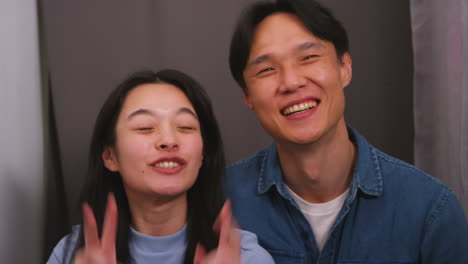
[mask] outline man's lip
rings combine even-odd
[[[282,107],[280,110],[280,113],[282,113],[288,108],[294,105],[302,103],[309,101],[317,101],[317,105],[318,103],[319,105],[320,101],[321,100],[316,97],[314,97],[310,96],[310,97],[301,98],[290,102]]]
[[[185,165],[186,163],[186,162],[183,158],[177,157],[164,157],[156,160],[149,164],[152,166],[153,166],[158,163],[165,162],[173,162],[177,163],[181,165]]]

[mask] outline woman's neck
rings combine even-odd
[[[187,216],[187,194],[185,193],[176,197],[165,198],[151,196],[151,198],[138,196],[138,198],[132,195],[127,192],[128,202],[129,200],[129,206],[132,217],[132,225],[135,230],[146,235],[153,236],[165,236],[173,234],[182,229],[186,222]]]

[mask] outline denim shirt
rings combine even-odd
[[[329,237],[320,253],[317,247],[311,227],[293,199],[286,189],[275,143],[251,157],[234,164],[227,169],[227,193],[232,203],[233,213],[242,228],[257,234],[260,244],[271,253],[277,263],[406,263],[468,263],[468,224],[458,200],[450,189],[438,180],[419,170],[415,167],[381,152],[372,146],[352,128],[348,127],[350,139],[357,147],[357,157],[351,185],[345,201],[330,231]]]

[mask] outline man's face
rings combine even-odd
[[[255,111],[261,124],[268,133],[280,143],[307,144],[315,142],[326,134],[331,132],[340,121],[344,122],[343,115],[345,102],[343,90],[349,83],[351,79],[351,60],[347,52],[341,60],[337,57],[334,45],[330,42],[322,40],[310,33],[306,28],[294,15],[283,13],[275,13],[265,18],[256,28],[248,60],[243,73],[248,92],[245,96],[245,101],[249,108]]]

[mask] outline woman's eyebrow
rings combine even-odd
[[[179,108],[176,114],[187,113],[191,115],[196,119],[198,120],[198,117],[195,112],[194,112],[190,109],[186,107],[183,107]]]
[[[127,118],[127,121],[129,121],[135,117],[136,116],[143,115],[147,115],[152,117],[156,117],[157,115],[156,113],[148,109],[138,109],[130,114]],[[175,113],[177,115],[184,113],[186,113],[193,116],[194,118],[198,120],[198,116],[190,109],[186,107],[182,107],[178,109],[177,110]]]
[[[135,117],[135,116],[142,115],[148,115],[153,117],[157,115],[152,111],[147,109],[139,109],[133,112],[127,117],[127,121],[128,121]]]

